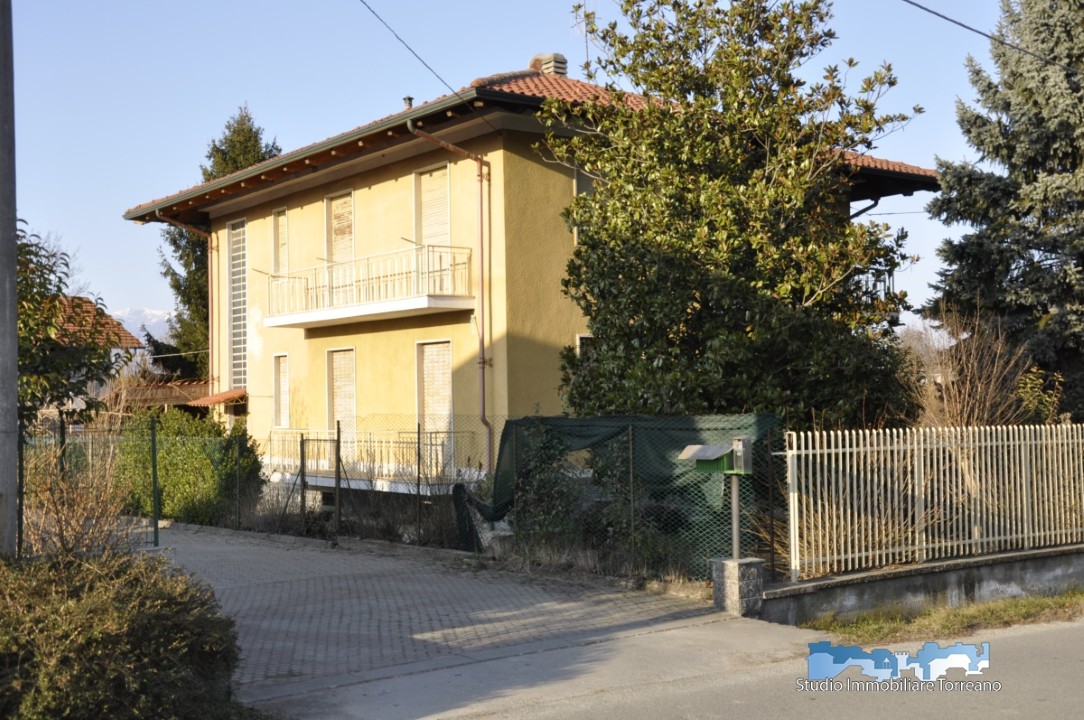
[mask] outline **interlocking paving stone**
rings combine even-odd
[[[162,532],[161,544],[176,563],[207,581],[215,590],[224,612],[235,619],[243,655],[234,679],[238,697],[256,699],[274,694],[275,689],[298,683],[311,687],[361,681],[388,669],[413,663],[454,664],[533,644],[556,646],[584,643],[623,631],[640,631],[655,624],[713,613],[712,607],[696,601],[594,584],[575,583],[488,571],[474,572],[432,559],[328,547],[302,541],[279,542],[260,535],[171,528]]]

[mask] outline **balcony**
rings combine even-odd
[[[342,324],[473,309],[471,250],[467,248],[440,246],[420,246],[402,251],[364,257],[341,263],[331,263],[283,275],[268,276],[268,313],[264,324],[269,327],[311,328]]]

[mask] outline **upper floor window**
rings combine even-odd
[[[273,245],[273,274],[284,274],[289,272],[288,251],[288,233],[286,208],[273,211],[272,223]]]
[[[449,192],[448,165],[417,172],[415,176],[416,216],[416,242],[420,245],[450,245]]]
[[[328,262],[335,263],[350,261],[354,258],[354,210],[352,192],[326,198],[327,255]]]

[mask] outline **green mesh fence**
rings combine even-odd
[[[744,437],[752,441],[753,473],[739,479],[741,555],[772,558],[773,509],[779,505],[776,493],[782,465],[772,453],[783,448],[779,419],[768,415],[663,417],[622,416],[589,418],[538,417],[507,421],[502,434],[493,485],[491,518],[508,511],[518,550],[528,554],[554,553],[588,559],[602,572],[620,574],[649,574],[701,578],[710,575],[709,558],[732,555],[731,476],[698,468],[695,462],[678,458],[687,445],[721,444],[729,447],[735,438]]]

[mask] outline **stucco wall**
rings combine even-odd
[[[327,352],[351,347],[355,352],[357,414],[413,415],[417,410],[417,343],[427,341],[450,340],[453,354],[453,413],[478,415],[478,304],[481,300],[478,247],[479,193],[476,163],[439,149],[434,151],[215,217],[212,247],[213,298],[217,309],[213,337],[213,391],[230,387],[229,272],[227,225],[238,220],[246,220],[248,283],[248,359],[249,429],[257,439],[266,439],[272,429],[274,397],[274,357],[284,354],[288,357],[290,381],[290,427],[301,429],[328,429]],[[530,147],[537,137],[511,132],[462,143],[468,150],[484,155],[488,175],[481,194],[485,246],[487,355],[487,415],[499,416],[558,411],[559,348],[574,342],[576,330],[584,325],[577,309],[560,292],[560,281],[573,241],[559,214],[572,197],[572,173],[542,162]],[[326,199],[345,191],[353,192],[355,257],[409,249],[415,237],[415,172],[445,163],[449,169],[450,244],[471,249],[476,309],[308,329],[266,327],[268,304],[267,279],[273,268],[273,212],[286,208],[289,239],[289,271],[321,265],[327,256]]]

